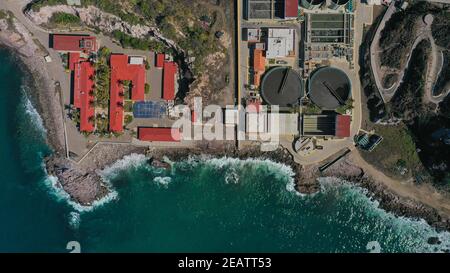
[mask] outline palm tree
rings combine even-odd
[[[90,123],[94,125],[95,123],[94,124],[95,120],[95,117],[93,116],[89,116],[88,121]]]

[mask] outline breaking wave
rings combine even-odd
[[[354,229],[363,231],[373,233],[374,236],[380,238],[381,250],[383,252],[390,252],[389,246],[383,251],[383,246],[390,245],[399,244],[409,252],[445,252],[450,250],[450,233],[445,231],[441,233],[431,226],[423,219],[415,219],[396,215],[381,208],[380,203],[372,198],[369,191],[342,179],[331,177],[322,177],[318,179],[321,185],[320,199],[324,196],[330,196],[334,198],[345,205],[348,204],[347,208],[350,209],[350,217],[342,219],[335,217],[334,221],[339,224],[346,225],[352,223]],[[368,218],[376,219],[376,223],[375,227],[367,225],[362,219],[358,219],[363,211]],[[431,238],[438,238],[439,243],[435,245],[430,244],[427,240]]]
[[[76,211],[81,213],[93,211],[95,208],[100,207],[118,198],[118,193],[110,187],[110,192],[104,197],[100,199],[95,201],[89,206],[85,206],[78,203],[72,200],[69,194],[63,190],[58,181],[58,178],[54,176],[48,175],[44,181],[45,185],[50,189],[51,194],[57,201],[66,203]]]
[[[163,187],[167,188],[170,183],[171,183],[172,179],[171,177],[164,177],[158,176],[154,178],[153,181],[159,185],[163,186]]]
[[[133,154],[128,155],[117,161],[111,165],[103,169],[100,173],[100,175],[105,179],[103,180],[108,181],[117,176],[120,172],[128,170],[135,170],[140,168],[144,166],[148,159],[145,155],[141,154],[137,154],[133,153]]]
[[[78,229],[80,225],[81,221],[81,216],[79,212],[70,212],[69,217],[69,223],[70,227],[74,229]]]
[[[22,102],[20,106],[19,107],[19,111],[24,113],[29,117],[29,121],[31,121],[31,126],[32,126],[38,130],[36,131],[41,133],[41,136],[45,136],[47,132],[42,119],[35,107],[33,105],[27,94],[30,92],[30,87],[26,86],[27,85],[22,85],[21,88],[21,94]]]

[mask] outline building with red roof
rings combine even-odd
[[[157,55],[156,53],[155,67],[158,68],[163,68],[165,59],[165,54],[163,53],[158,53]]]
[[[336,118],[336,128],[335,133],[336,137],[342,138],[351,136],[350,135],[351,117],[352,116],[346,115],[337,115]]]
[[[284,19],[297,18],[298,16],[298,11],[299,1],[297,0],[285,0],[284,13]]]
[[[253,75],[254,79],[253,84],[258,87],[259,86],[261,81],[261,77],[264,73],[266,69],[265,64],[266,66],[266,59],[264,55],[263,56],[264,51],[261,49],[254,49],[253,54],[253,68],[254,72]]]
[[[351,125],[351,115],[327,114],[319,114],[317,115],[303,115],[301,122],[302,124],[302,134],[306,136],[325,136],[341,138],[350,137]]]
[[[138,130],[138,139],[142,141],[152,141],[173,142],[180,142],[181,140],[181,134],[179,128],[165,128],[143,127],[139,127]]]
[[[80,62],[80,53],[78,52],[70,52],[68,56],[68,69],[72,71],[75,69],[75,64],[79,62]]]
[[[95,69],[91,63],[85,59],[80,58],[76,54],[68,58],[73,61],[69,61],[69,67],[73,68],[72,80],[73,82],[73,100],[74,106],[80,110],[80,131],[85,132],[93,132],[95,127],[91,119],[95,118],[95,109],[93,105],[94,97],[93,92],[94,86],[93,77],[95,73]]]
[[[136,101],[141,101],[145,99],[145,83],[146,79],[145,74],[145,66],[142,64],[129,64],[129,56],[124,54],[112,54],[110,58],[111,73],[110,94],[110,131],[117,132],[122,132],[123,130],[124,92],[123,80],[131,81],[131,100]]]
[[[96,38],[92,36],[86,35],[81,35],[59,34],[53,34],[51,37],[52,48],[59,51],[65,51],[88,52],[93,52],[97,50],[97,45]]]
[[[175,98],[175,90],[176,76],[178,69],[178,65],[174,62],[165,62],[164,64],[163,79],[163,99],[166,100],[174,100]]]

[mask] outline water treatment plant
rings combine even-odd
[[[303,84],[299,74],[295,71],[288,67],[278,66],[280,67],[275,67],[266,72],[263,78],[261,86],[261,94],[265,102],[270,105],[278,105],[282,107],[294,106],[298,104],[301,97],[303,97]]]
[[[337,68],[331,67],[323,67],[314,71],[308,81],[308,97],[318,106],[324,110],[336,110],[340,106],[345,105],[351,94],[351,82],[345,72]]]

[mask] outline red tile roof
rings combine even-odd
[[[298,15],[298,7],[299,1],[297,0],[285,0],[285,12],[284,17],[287,18],[296,18]]]
[[[336,134],[335,132],[336,137],[349,137],[350,135],[351,116],[347,115],[337,115],[336,118]]]
[[[52,39],[53,49],[61,51],[78,51],[89,52],[97,50],[96,38],[92,36],[86,35],[73,35],[57,34],[53,34]]]
[[[262,74],[265,72],[265,63],[266,59],[263,54],[264,51],[260,49],[255,49],[254,51],[253,62],[253,66],[254,72],[253,76],[254,80],[253,83],[255,86],[259,86],[260,84]]]
[[[181,139],[181,134],[179,129],[175,128],[157,128],[143,127],[139,127],[138,130],[138,139],[144,141],[154,141],[175,142],[179,142]]]
[[[121,94],[123,91],[123,87],[120,81],[128,80],[132,82],[131,99],[135,101],[141,101],[145,99],[145,83],[146,79],[145,74],[145,66],[143,65],[128,64],[128,56],[123,54],[112,54],[110,59],[111,71],[110,98],[110,130],[114,132],[123,132],[123,110],[124,98]]]
[[[94,68],[90,62],[85,61],[80,63],[80,64],[76,66],[76,70],[81,69],[80,74],[80,102],[81,100],[80,109],[80,131],[90,132],[94,131],[94,124],[88,120],[95,115],[95,110],[90,101],[94,101],[94,96],[90,93],[93,89],[93,82],[92,77],[94,74]]]
[[[163,99],[166,100],[174,100],[175,98],[175,77],[178,70],[178,67],[176,63],[172,62],[165,62],[164,64],[163,79]]]
[[[70,52],[68,58],[68,69],[73,71],[74,69],[74,65],[80,61],[80,53],[78,52]]]
[[[156,55],[156,59],[155,66],[158,68],[163,68],[164,64],[165,56],[165,54],[161,53],[157,54]]]
[[[110,131],[115,132],[123,132],[123,104],[124,106],[123,87],[119,81],[123,80],[122,77],[128,61],[128,56],[120,54],[113,54],[110,58],[111,71],[110,94],[109,125]]]

